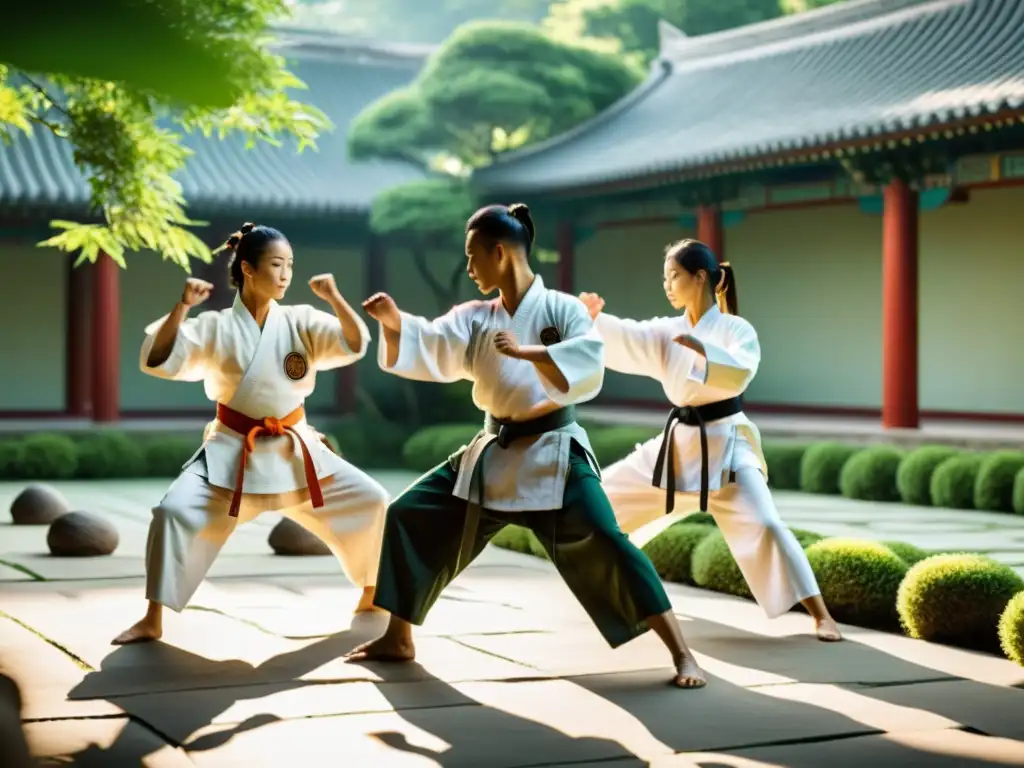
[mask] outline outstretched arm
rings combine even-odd
[[[760,363],[760,347],[756,332],[751,325],[744,323],[736,328],[725,343],[720,345],[705,341],[691,334],[685,334],[674,338],[675,342],[696,352],[697,356],[689,378],[714,388],[727,391],[737,395],[745,390],[756,373]]]

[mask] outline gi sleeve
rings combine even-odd
[[[187,318],[179,327],[170,353],[165,361],[159,365],[150,367],[147,363],[156,335],[168,316],[164,316],[146,326],[144,330],[145,336],[140,352],[140,369],[148,375],[169,380],[194,382],[204,380],[211,360],[216,338],[218,312],[207,311],[193,318]]]
[[[364,321],[357,316],[356,321],[359,329],[360,341],[358,348],[354,350],[350,348],[344,336],[341,322],[336,315],[308,305],[295,308],[298,331],[310,357],[310,364],[316,370],[328,370],[347,366],[363,358],[367,352],[370,340],[370,332]]]
[[[715,344],[707,342],[697,336],[705,350],[705,356],[697,355],[689,378],[710,387],[727,392],[731,397],[743,393],[756,374],[760,360],[760,349],[759,342],[755,329],[748,323],[742,323],[733,330],[725,344]]]
[[[561,340],[548,346],[547,350],[552,362],[567,381],[569,387],[567,392],[561,392],[543,376],[538,376],[548,397],[562,407],[592,400],[602,389],[605,364],[605,343],[597,332],[584,304],[574,297],[566,296],[564,301],[560,301],[556,310],[558,327]]]
[[[470,316],[471,308],[460,304],[441,317],[432,320],[400,311],[401,323],[398,357],[393,367],[387,367],[387,343],[384,329],[380,328],[380,341],[378,347],[378,363],[381,369],[407,379],[430,382],[447,383],[465,379],[471,380],[467,359],[471,336]]]
[[[665,378],[668,345],[672,343],[672,318],[657,318],[641,321],[621,318],[601,312],[595,320],[595,327],[605,344],[605,364],[609,369],[623,373],[646,376],[661,381]]]

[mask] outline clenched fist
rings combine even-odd
[[[585,305],[592,320],[596,319],[602,310],[605,304],[604,300],[596,293],[585,292],[578,295],[581,302]]]
[[[208,299],[212,292],[214,287],[211,283],[197,278],[187,278],[182,296],[181,303],[188,307],[193,307],[202,303]]]
[[[386,293],[381,292],[375,294],[364,301],[362,305],[365,311],[385,328],[393,332],[399,332],[401,328],[401,319],[398,308],[392,297]]]
[[[315,295],[325,301],[330,301],[340,296],[334,276],[329,273],[316,275],[309,280],[309,284],[311,289]]]
[[[494,343],[498,352],[502,354],[513,358],[518,357],[519,351],[519,347],[518,342],[514,334],[510,331],[501,331],[494,335]]]

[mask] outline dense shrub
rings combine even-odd
[[[699,542],[692,553],[691,573],[694,585],[728,594],[750,598],[752,595],[739,567],[732,555],[720,530],[716,529],[710,533]]]
[[[648,427],[622,426],[601,426],[588,429],[588,436],[596,459],[600,467],[608,467],[631,453],[636,447],[659,434],[660,430]]]
[[[896,485],[900,498],[904,503],[928,507],[932,503],[931,486],[932,477],[937,467],[945,460],[960,453],[957,449],[946,446],[934,445],[930,446],[922,446],[910,452],[900,464],[896,477]]]
[[[491,539],[491,543],[496,546],[525,554],[528,554],[548,560],[547,554],[535,535],[530,529],[521,526],[509,524]]]
[[[662,579],[678,583],[693,584],[692,573],[692,561],[693,551],[702,540],[716,531],[713,526],[685,521],[674,524],[644,546],[643,551],[649,558]]]
[[[807,449],[807,445],[786,443],[774,444],[769,444],[762,445],[762,450],[767,465],[769,486],[776,489],[795,491],[800,490],[801,466],[803,456]]]
[[[1007,657],[1018,664],[1024,667],[1024,590],[1009,601],[999,621],[998,630],[1001,648]]]
[[[399,464],[404,444],[410,436],[411,430],[404,426],[389,420],[368,415],[362,415],[347,420],[335,426],[331,431],[345,460],[363,469],[393,469]]]
[[[14,467],[14,477],[27,480],[69,479],[75,476],[79,461],[77,447],[71,438],[60,434],[38,433],[24,438],[21,442],[22,449]]]
[[[982,555],[970,554],[933,555],[921,561],[910,569],[900,586],[897,598],[897,607],[900,619],[908,635],[915,638],[976,648],[993,649],[998,645],[998,623],[1010,600],[1024,588],[1024,580],[1007,566]]]
[[[1024,515],[1024,470],[1020,470],[1016,475],[1013,489],[1012,506],[1015,513]]]
[[[98,431],[81,439],[77,444],[78,460],[77,477],[88,479],[130,478],[148,475],[144,452],[140,450],[139,442],[120,431]]]
[[[450,455],[469,443],[481,428],[479,424],[442,424],[426,427],[414,433],[405,443],[402,449],[402,461],[407,468],[423,472],[428,471],[448,459]]]
[[[851,456],[841,469],[839,481],[840,491],[844,497],[857,500],[888,502],[900,500],[896,479],[898,470],[904,454],[897,449],[887,446],[873,446],[864,449]]]
[[[817,533],[797,528],[792,528],[791,531],[797,540],[801,547],[805,549],[826,538],[825,537]]]
[[[857,447],[833,442],[811,444],[804,453],[801,461],[800,480],[800,488],[803,492],[822,494],[839,494],[839,479],[843,467],[850,458],[861,450]]]
[[[0,480],[11,480],[20,479],[18,475],[23,460],[24,450],[24,446],[20,440],[10,439],[0,439]]]
[[[822,596],[836,620],[857,625],[890,628],[898,625],[895,603],[900,584],[908,569],[907,564],[887,547],[875,541],[840,538],[831,538],[816,543],[806,550],[807,556],[821,589]]]
[[[709,512],[703,512],[697,511],[688,515],[680,522],[690,524],[695,524],[712,526],[717,527],[717,523],[713,515]]]
[[[973,509],[974,489],[982,458],[980,454],[964,453],[955,455],[941,462],[936,468],[932,476],[930,491],[933,506],[961,509]]]
[[[895,541],[886,541],[881,543],[902,559],[909,567],[932,555],[926,550],[907,543]]]
[[[183,465],[197,450],[200,444],[197,440],[191,437],[177,436],[153,437],[141,441],[139,447],[145,466],[145,474],[149,477],[159,477],[170,478],[179,474]]]
[[[974,508],[981,510],[1008,512],[1013,511],[1013,488],[1016,475],[1024,468],[1024,452],[1016,451],[995,451],[984,458],[980,464],[974,488]]]

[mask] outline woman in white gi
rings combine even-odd
[[[363,304],[380,325],[379,365],[388,372],[411,379],[440,382],[473,381],[473,401],[486,415],[484,428],[470,444],[416,482],[388,507],[375,604],[392,614],[385,634],[350,653],[349,660],[408,661],[415,655],[411,625],[420,625],[440,593],[508,523],[530,527],[578,600],[613,648],[653,628],[670,650],[675,667],[674,684],[687,688],[704,686],[705,678],[685,643],[660,579],[647,559],[618,528],[604,492],[586,432],[575,421],[574,405],[594,398],[603,383],[603,345],[583,304],[573,296],[547,289],[527,263],[535,231],[525,204],[483,207],[466,225],[467,272],[483,294],[500,291],[497,300],[465,302],[434,321],[399,311],[391,297],[378,293]]]
[[[623,319],[602,312],[604,300],[592,292],[580,295],[606,345],[606,366],[618,372],[647,376],[659,381],[673,406],[663,435],[650,440],[603,472],[603,484],[621,528],[642,544],[680,516],[673,513],[677,494],[698,495],[701,510],[712,513],[757,602],[772,619],[802,602],[812,617],[820,640],[837,641],[842,637],[823,600],[804,551],[777,512],[766,482],[767,472],[758,430],[743,413],[741,398],[761,362],[758,336],[749,322],[738,316],[735,276],[728,263],[720,264],[706,244],[689,238],[668,247],[663,268],[664,289],[670,305],[682,315],[639,321]]]
[[[213,286],[197,279],[188,279],[182,297],[170,314],[147,326],[140,356],[141,370],[159,378],[204,383],[207,396],[217,404],[217,416],[200,447],[153,511],[147,547],[147,611],[144,618],[114,639],[114,645],[151,640],[162,636],[162,609],[183,610],[236,525],[269,510],[285,514],[325,542],[339,560],[348,578],[363,589],[356,611],[372,611],[387,493],[376,481],[329,450],[306,420],[302,403],[314,391],[316,372],[349,365],[366,355],[370,331],[339,292],[332,274],[319,275],[309,280],[312,291],[332,308],[333,314],[305,305],[280,305],[292,279],[293,251],[283,234],[273,228],[246,224],[224,246],[234,251],[229,269],[233,285],[239,289],[232,308],[185,317],[208,297]]]

